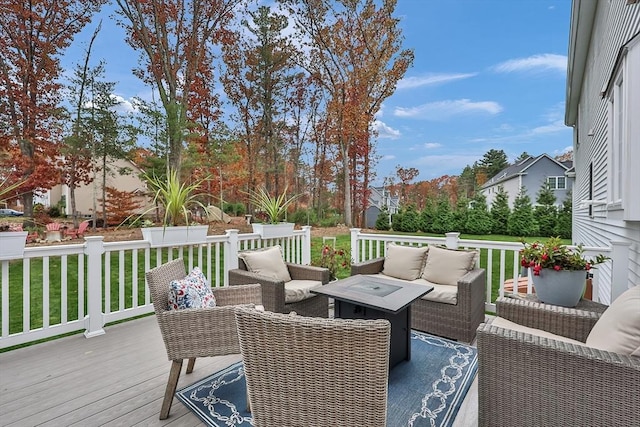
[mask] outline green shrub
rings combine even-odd
[[[388,231],[390,228],[389,219],[389,214],[388,210],[386,206],[383,206],[383,207],[378,216],[376,220],[375,227],[375,229],[380,230]]]

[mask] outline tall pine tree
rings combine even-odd
[[[492,204],[491,210],[492,224],[492,233],[495,234],[506,235],[508,232],[508,220],[511,213],[508,202],[508,195],[505,191],[503,186],[501,184],[498,188],[498,192]]]
[[[537,234],[538,230],[538,226],[536,222],[530,198],[526,193],[526,189],[524,186],[520,189],[519,193],[514,202],[514,208],[508,220],[508,233],[513,236],[533,236]]]
[[[546,182],[541,187],[537,195],[537,199],[536,200],[537,204],[534,211],[535,213],[535,217],[538,223],[540,235],[548,237],[554,236],[557,219],[557,210],[555,204],[557,198]]]
[[[554,231],[554,235],[566,239],[570,239],[572,235],[572,197],[570,191],[558,212],[557,220]]]
[[[487,207],[486,198],[482,192],[477,192],[472,202],[472,206],[468,213],[468,217],[466,227],[467,232],[473,234],[482,235],[490,233],[492,229],[492,224],[491,215]]]

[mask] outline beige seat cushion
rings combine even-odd
[[[304,280],[292,280],[285,283],[285,303],[291,303],[301,301],[316,295],[310,292],[311,290],[322,286],[322,281]]]
[[[291,280],[290,274],[282,256],[281,246],[277,245],[265,249],[240,252],[238,255],[245,263],[249,271],[271,278],[287,282]]]
[[[427,258],[423,273],[421,277],[426,280],[433,283],[445,285],[457,286],[457,281],[474,268],[477,257],[477,250],[454,250],[443,248],[436,246],[431,246],[429,250],[429,254]]]
[[[422,286],[432,286],[433,290],[420,298],[425,300],[453,305],[457,305],[457,292],[458,288],[457,286],[443,285],[429,282],[424,279],[418,279],[411,282]]]
[[[382,273],[388,276],[411,281],[419,278],[425,262],[429,248],[428,246],[420,247],[406,246],[398,245],[394,243],[389,243],[386,249],[384,264]]]
[[[623,293],[608,307],[594,326],[591,331],[586,340],[586,345],[598,349],[626,355],[636,356],[640,357],[640,286],[634,286]]]
[[[562,336],[551,333],[541,330],[524,326],[503,318],[499,317],[495,317],[492,321],[491,325],[503,328],[530,334],[545,338],[552,339],[558,341],[562,341],[567,343],[571,343],[577,345],[585,346],[585,343]]]

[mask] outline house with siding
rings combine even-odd
[[[399,198],[390,194],[390,191],[382,187],[371,187],[369,193],[368,207],[365,212],[365,228],[375,228],[375,224],[378,217],[384,206],[386,206],[390,216],[398,212],[399,204]]]
[[[534,206],[537,194],[545,183],[552,189],[556,197],[556,206],[560,206],[569,195],[573,185],[572,175],[567,173],[572,167],[572,161],[558,161],[546,154],[535,157],[529,157],[507,167],[491,178],[481,187],[481,192],[485,195],[489,208],[496,197],[499,187],[503,187],[508,196],[509,207],[513,208],[514,202],[522,187],[524,187]]]
[[[573,143],[575,178],[573,197],[573,241],[588,246],[606,246],[613,243],[628,246],[629,264],[625,271],[606,265],[598,269],[598,274],[609,275],[601,288],[594,290],[594,297],[607,304],[629,287],[640,284],[640,169],[638,162],[640,155],[640,2],[636,0],[595,1],[591,0],[573,0],[570,33],[566,95],[565,124],[573,128]]]
[[[121,191],[130,192],[141,207],[139,213],[144,212],[151,205],[146,184],[141,178],[142,171],[134,162],[124,159],[109,159],[109,171],[105,177],[106,186],[115,188]],[[102,210],[101,206],[103,177],[101,172],[98,172],[94,181],[89,184],[81,184],[75,189],[76,209],[79,216],[89,218],[93,216],[94,209],[99,212]],[[60,184],[55,186],[41,196],[35,201],[48,207],[55,205],[64,199],[66,217],[72,215],[70,199],[70,191],[68,185]]]

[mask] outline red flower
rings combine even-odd
[[[556,264],[553,268],[555,269],[553,270],[559,271],[561,270],[561,266],[557,265]]]

